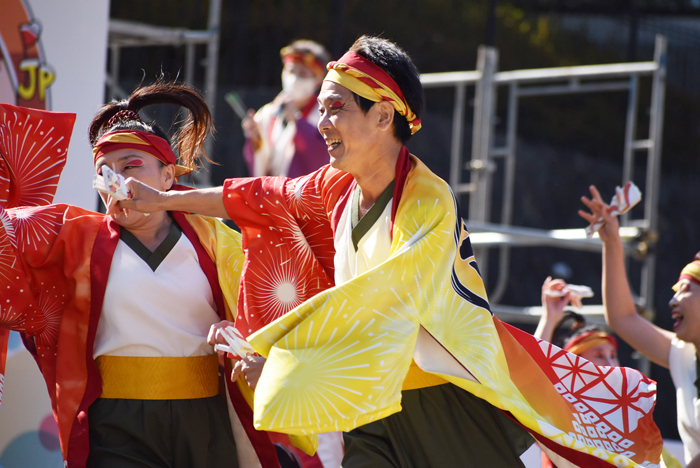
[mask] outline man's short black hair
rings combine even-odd
[[[350,50],[370,61],[384,70],[396,83],[401,90],[411,110],[420,118],[424,110],[424,95],[418,71],[407,53],[397,45],[387,39],[365,35],[355,41]],[[411,130],[405,117],[395,111],[393,126],[395,137],[404,144],[411,138]],[[354,93],[356,102],[366,114],[375,103]]]

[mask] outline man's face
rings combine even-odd
[[[374,123],[376,119],[374,106],[365,114],[355,100],[352,92],[339,84],[329,81],[324,81],[318,99],[320,116],[318,128],[327,145],[330,158],[330,164],[335,168],[354,174],[373,159],[372,148],[378,136],[378,130]]]

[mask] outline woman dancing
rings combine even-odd
[[[598,232],[604,245],[603,254],[603,275],[602,286],[606,320],[611,329],[622,339],[652,362],[669,369],[676,389],[678,422],[678,427],[684,447],[686,466],[690,468],[700,467],[700,416],[697,411],[700,403],[697,379],[697,349],[700,344],[700,254],[682,270],[678,281],[673,287],[675,293],[669,303],[675,323],[673,332],[659,328],[638,314],[630,290],[625,268],[623,247],[619,232],[619,223],[616,217],[611,216],[597,189],[590,186],[591,198],[582,197],[582,201],[591,212],[580,210],[578,214],[591,223],[601,218],[606,222]]]
[[[215,219],[178,212],[154,212],[149,215],[123,210],[111,217],[65,204],[1,209],[0,248],[3,252],[0,288],[5,307],[0,314],[0,326],[23,332],[25,345],[35,357],[48,386],[64,458],[67,467],[203,467],[238,466],[244,452],[266,466],[278,466],[273,447],[265,435],[252,429],[252,412],[233,382],[220,390],[219,360],[206,338],[211,325],[225,319],[232,320],[236,310],[238,282],[243,259],[239,235]],[[98,176],[104,167],[166,191],[185,189],[176,185],[177,178],[198,168],[204,139],[211,130],[211,116],[201,95],[185,86],[160,81],[134,91],[127,100],[106,104],[93,120],[88,130]],[[171,104],[185,108],[189,114],[177,136],[178,162],[167,135],[157,125],[144,122],[137,113],[143,108],[154,104]],[[110,196],[102,195],[106,205],[113,203]]]

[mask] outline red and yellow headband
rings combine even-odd
[[[346,88],[362,97],[374,102],[389,101],[398,113],[407,118],[412,135],[421,128],[421,121],[410,108],[401,90],[393,79],[380,67],[356,53],[351,51],[345,54],[337,61],[330,62],[327,66],[328,71],[325,80],[334,82]]]
[[[92,149],[95,163],[99,157],[108,153],[123,149],[132,149],[146,152],[167,165],[176,165],[175,178],[192,172],[191,168],[177,164],[177,159],[169,143],[161,137],[151,133],[135,130],[119,130],[104,134],[98,141]]]
[[[684,267],[679,278],[679,280],[673,287],[673,291],[678,291],[679,287],[680,280],[687,279],[695,283],[700,285],[700,261],[695,260]]]
[[[325,70],[324,63],[314,54],[310,52],[300,52],[295,50],[288,46],[281,49],[280,53],[283,63],[299,63],[310,69],[318,78],[323,77]]]
[[[572,339],[565,345],[564,350],[573,354],[579,355],[588,350],[605,343],[610,343],[617,351],[617,340],[611,335],[602,331],[597,331],[593,330],[582,334]]]

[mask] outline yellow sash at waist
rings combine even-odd
[[[102,378],[102,391],[101,398],[124,399],[157,400],[191,399],[211,397],[219,394],[218,359],[217,354],[212,355],[176,358],[168,357],[140,357],[100,356],[95,360]]]
[[[413,360],[412,362],[407,375],[403,383],[402,390],[404,391],[435,386],[444,384],[449,382],[436,375],[424,372]]]

